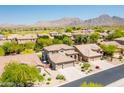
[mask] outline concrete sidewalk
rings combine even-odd
[[[104,87],[124,87],[124,78],[121,79],[116,81]]]

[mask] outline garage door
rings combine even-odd
[[[90,58],[89,61],[94,61],[102,59],[100,58],[102,57],[97,57],[95,58]]]
[[[56,65],[56,69],[60,69],[69,67],[73,67],[74,66],[73,63],[68,63],[64,64]]]
[[[101,57],[97,57],[93,59],[95,60],[98,61],[96,60],[101,60]]]
[[[63,68],[71,67],[74,66],[73,63],[65,63],[67,64],[63,64]]]

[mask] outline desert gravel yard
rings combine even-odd
[[[97,60],[95,61],[91,61],[90,63],[96,66],[99,66],[101,70],[103,70],[111,68],[115,66],[115,65],[112,64],[107,62],[106,60]]]

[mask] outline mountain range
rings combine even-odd
[[[83,20],[79,18],[73,18],[67,17],[56,20],[50,21],[41,21],[37,22],[32,25],[28,25],[28,26],[32,26],[45,27],[55,27],[70,26],[114,26],[112,25],[116,26],[120,25],[124,25],[124,18],[123,18],[116,16],[110,16],[106,14],[102,14],[104,15],[101,15],[98,17],[85,20]],[[0,26],[4,27],[9,26],[14,26],[12,27],[16,26],[20,26],[18,27],[22,26],[26,26],[24,25],[20,25],[6,24],[1,24]]]

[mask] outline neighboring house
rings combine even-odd
[[[78,58],[79,56],[78,60],[81,61],[91,61],[100,60],[102,56],[101,49],[98,45],[94,44],[83,44],[81,45],[76,45],[74,46],[79,53],[79,54]]]
[[[18,37],[21,37],[21,35],[17,34],[10,34],[6,39],[10,40],[14,39]]]
[[[124,55],[124,37],[119,37],[121,38],[116,38],[115,40],[120,46],[121,51]]]
[[[64,32],[61,34],[67,36],[71,38],[72,37],[72,33],[66,32]]]
[[[11,35],[5,40],[9,41],[13,41],[14,40],[18,42],[16,43],[22,44],[28,42],[36,42],[37,38],[37,35],[29,34],[22,36],[23,35],[14,34],[12,35]]]
[[[42,53],[43,53],[42,60],[48,62],[46,63],[50,64],[51,68],[54,69],[61,68],[59,67],[63,68],[71,65],[72,67],[76,61],[76,60],[78,57],[78,53],[76,52],[75,51],[74,47],[63,44],[58,44],[49,46],[43,48]]]
[[[51,37],[60,36],[61,36],[63,35],[57,32],[51,32],[49,33]]]
[[[116,41],[104,41],[100,44],[109,45],[113,45],[117,47],[118,48],[113,55],[113,57],[119,57],[120,53],[124,53],[124,45],[121,44]]]
[[[37,34],[37,37],[40,38],[45,38],[45,37],[49,38],[50,36],[47,34]]]
[[[17,42],[20,44],[22,44],[28,42],[36,42],[37,38],[37,35],[27,34],[28,35],[21,36],[16,38]]]
[[[83,32],[82,33],[86,34],[86,35],[90,34],[94,32],[94,30],[90,29],[85,29],[81,31]]]
[[[21,55],[23,54],[17,54],[19,55],[14,55],[4,56],[0,56],[0,61],[1,59],[0,66],[0,73],[1,75],[4,70],[5,65],[12,62],[18,62],[22,64],[26,64],[33,65],[37,67],[41,67],[40,66],[42,67],[43,65],[40,60],[36,54],[25,54]]]
[[[119,43],[115,41],[104,41],[100,43],[102,44],[109,45],[113,45],[118,47],[119,48],[123,47],[124,46]]]

